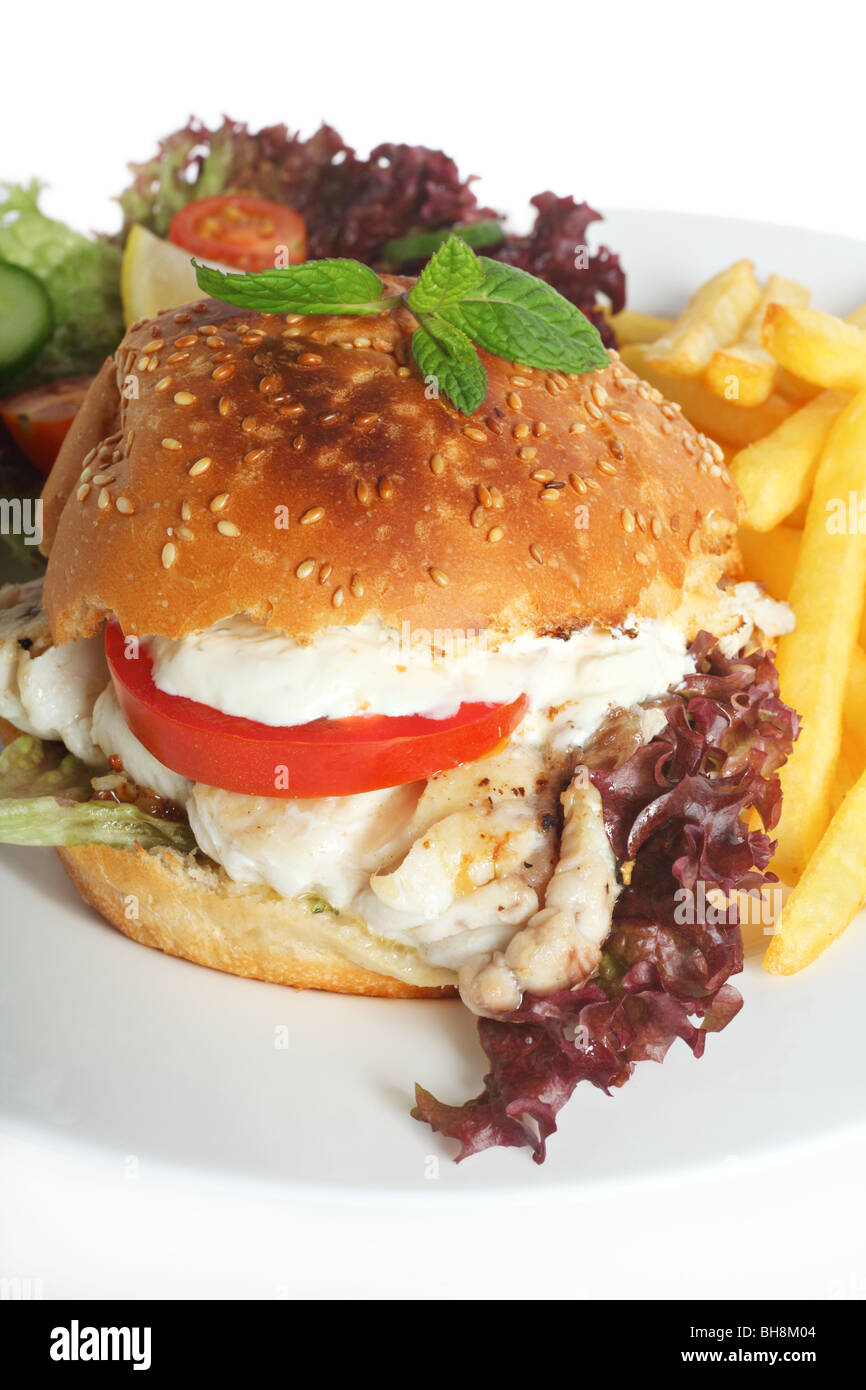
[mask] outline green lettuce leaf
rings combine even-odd
[[[93,239],[43,214],[38,207],[40,187],[36,180],[29,185],[0,185],[0,258],[22,266],[42,281],[51,299],[55,318],[55,332],[29,368],[12,383],[17,389],[65,376],[95,373],[124,335],[120,290],[121,252],[107,240]]]
[[[120,849],[170,847],[184,853],[196,849],[194,838],[187,822],[168,821],[148,814],[135,805],[87,799],[92,795],[90,770],[61,745],[22,735],[0,752],[0,843],[33,846],[67,846],[98,844]]]

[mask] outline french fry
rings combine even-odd
[[[843,716],[844,728],[844,739],[852,759],[859,764],[857,768],[858,775],[866,765],[866,651],[859,643],[854,649],[845,689]]]
[[[756,306],[748,319],[738,341],[715,352],[706,370],[705,383],[710,391],[726,400],[733,401],[743,406],[756,406],[766,401],[773,391],[777,372],[777,362],[761,344],[761,334],[765,316],[770,303],[776,303],[804,307],[809,304],[810,291],[796,282],[777,275],[770,275]]]
[[[821,394],[793,414],[773,431],[746,447],[732,461],[731,470],[747,504],[747,525],[758,531],[770,531],[793,512],[811,493],[818,462],[832,427],[849,398],[844,392],[827,392]]]
[[[771,596],[778,600],[786,600],[791,586],[803,532],[782,525],[767,533],[757,532],[746,525],[739,530],[739,543],[744,561],[746,577],[760,582]]]
[[[849,745],[844,736],[837,761],[830,796],[831,818],[837,813],[845,797],[854,785],[866,765]]]
[[[655,341],[648,353],[648,362],[656,369],[674,376],[689,378],[703,374],[715,352],[738,339],[746,322],[760,300],[761,290],[750,261],[742,260],[711,278],[693,294],[686,309],[666,333]]]
[[[866,386],[866,332],[850,323],[817,310],[771,304],[767,311],[762,332],[762,344],[784,368],[823,388],[856,391]]]
[[[845,322],[866,331],[866,303],[854,310],[845,317]]]
[[[650,365],[647,355],[650,350],[642,345],[630,345],[622,348],[621,357],[627,365],[670,400],[679,403],[688,419],[701,431],[720,442],[729,442],[740,448],[760,438],[775,428],[798,408],[798,404],[773,394],[762,406],[746,407],[723,400],[709,392],[702,382],[669,376]]]
[[[672,319],[650,315],[627,309],[623,309],[620,313],[611,316],[609,320],[615,331],[618,343],[622,346],[634,343],[652,343],[669,330],[673,323]]]
[[[764,968],[772,974],[793,974],[811,963],[847,928],[866,894],[866,858],[863,848],[866,837],[866,775],[864,771],[846,796],[805,868],[802,877],[784,906],[778,926],[764,959]]]
[[[848,527],[841,533],[827,523],[835,503],[853,492],[866,494],[866,395],[863,391],[847,405],[833,427],[819,465],[789,597],[797,619],[797,630],[779,640],[778,667],[783,698],[802,714],[803,728],[793,753],[781,772],[783,807],[778,833],[779,846],[773,868],[785,882],[797,883],[827,826],[834,771],[842,735],[842,706],[860,622],[866,578],[866,536]]]

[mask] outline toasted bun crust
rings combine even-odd
[[[172,854],[122,851],[99,846],[57,849],[62,864],[82,897],[115,927],[137,942],[215,969],[276,984],[342,993],[397,998],[443,998],[456,992],[450,988],[425,988],[370,970],[340,955],[301,930],[304,909],[266,893],[232,884],[221,871]]]
[[[606,370],[577,377],[527,368],[481,353],[490,384],[483,407],[467,420],[426,384],[411,361],[410,338],[416,322],[405,308],[368,319],[247,314],[211,299],[133,326],[118,349],[114,369],[101,372],[46,488],[46,543],[52,548],[44,599],[57,642],[91,634],[111,612],[127,632],[179,637],[241,612],[299,639],[327,627],[373,620],[466,630],[563,632],[595,622],[613,626],[631,613],[650,618],[674,615],[685,595],[710,594],[720,576],[737,568],[738,497],[717,449],[616,358]]]

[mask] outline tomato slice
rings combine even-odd
[[[159,761],[187,778],[232,791],[261,796],[294,798],[349,795],[408,783],[477,759],[493,750],[515,729],[528,704],[525,695],[508,704],[466,703],[450,718],[369,715],[340,719],[319,719],[304,725],[277,727],[223,713],[207,705],[160,691],[153,682],[151,657],[144,643],[127,643],[119,624],[113,620],[106,626],[106,654],[117,698],[129,729]]]
[[[278,247],[288,248],[287,263],[295,264],[306,260],[306,227],[303,218],[290,207],[248,195],[220,195],[192,201],[173,215],[169,229],[169,240],[195,255],[248,271],[261,271],[282,263],[278,258]]]
[[[32,464],[45,475],[49,473],[65,437],[93,379],[89,375],[57,381],[19,393],[0,403],[0,414],[7,429],[18,446]]]

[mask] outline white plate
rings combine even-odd
[[[662,1067],[645,1064],[613,1099],[583,1084],[563,1112],[544,1167],[533,1165],[527,1151],[489,1151],[457,1167],[448,1160],[453,1147],[408,1116],[416,1079],[445,1099],[462,1100],[478,1091],[484,1068],[472,1018],[457,1004],[381,1001],[296,992],[211,972],[130,943],[82,904],[49,851],[4,849],[0,863],[0,994],[3,1034],[0,1123],[7,1132],[84,1145],[102,1153],[298,1188],[310,1195],[414,1195],[435,1187],[454,1196],[548,1195],[662,1177],[802,1146],[866,1125],[860,1033],[866,942],[861,921],[805,974],[786,980],[768,977],[754,955],[740,980],[746,1007],[723,1034],[709,1037],[705,1057],[698,1062],[677,1042]],[[866,299],[866,244],[828,235],[722,219],[626,211],[609,214],[602,234],[629,270],[631,305],[658,312],[674,307],[704,277],[737,257],[752,256],[760,273],[775,271],[809,282],[819,306],[845,311]]]

